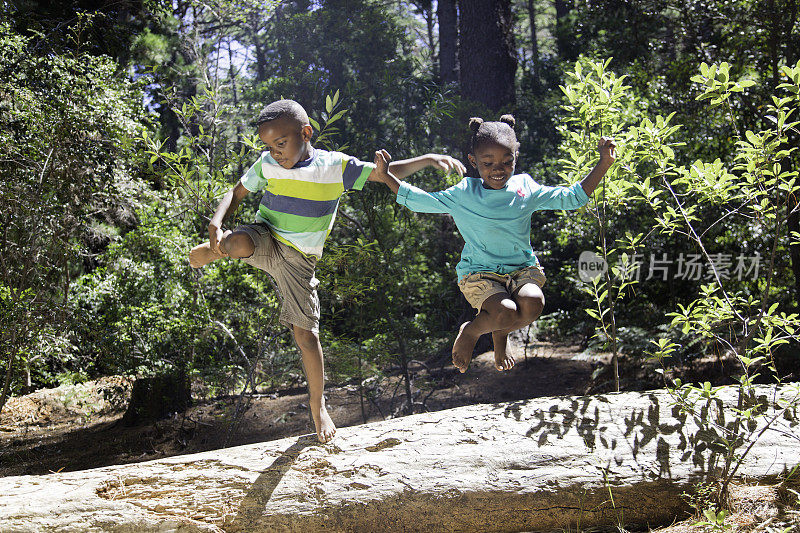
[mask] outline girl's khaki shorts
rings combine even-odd
[[[544,286],[546,278],[540,265],[534,265],[506,274],[500,274],[493,272],[476,272],[463,277],[457,284],[469,303],[480,312],[481,306],[486,299],[495,294],[505,293],[511,296],[526,283],[533,283],[540,287]]]

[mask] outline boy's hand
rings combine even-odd
[[[608,165],[609,166],[616,160],[616,153],[615,151],[616,145],[612,137],[601,137],[598,142],[598,150],[600,154],[600,162]]]
[[[384,149],[382,149],[375,152],[374,162],[376,166],[376,178],[383,183],[387,183],[389,168],[389,163],[392,159],[390,154]]]
[[[454,171],[461,177],[463,177],[466,171],[466,167],[458,160],[448,155],[436,154],[429,154],[428,157],[430,160],[430,166],[443,170],[444,170],[447,175]]]
[[[223,233],[217,226],[213,224],[208,224],[209,238],[209,244],[212,251],[223,256],[228,256],[219,248],[219,244]]]

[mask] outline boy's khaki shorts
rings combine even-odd
[[[245,231],[252,239],[256,249],[250,257],[242,258],[244,262],[267,272],[275,280],[282,303],[279,318],[280,323],[292,329],[292,325],[318,333],[320,316],[320,303],[316,289],[319,283],[315,275],[316,259],[308,256],[274,238],[268,227],[262,223],[237,227],[235,231]]]
[[[526,283],[533,283],[540,287],[544,286],[546,278],[540,265],[534,265],[506,274],[500,274],[492,272],[476,272],[463,277],[457,284],[469,303],[480,312],[482,305],[486,299],[495,294],[507,294],[512,295]]]

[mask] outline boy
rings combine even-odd
[[[360,190],[366,181],[379,181],[374,165],[341,153],[316,149],[310,144],[313,133],[306,111],[294,100],[280,100],[265,106],[256,121],[259,136],[267,150],[223,198],[208,226],[209,241],[194,247],[189,254],[190,265],[196,269],[223,257],[242,260],[269,273],[274,279],[282,299],[279,321],[291,329],[301,354],[308,385],[311,411],[319,442],[326,443],[335,435],[335,426],[327,411],[323,394],[324,378],[324,360],[319,338],[320,307],[316,289],[315,266],[322,253],[324,242],[333,224],[340,196],[345,190]],[[391,163],[390,171],[401,179],[428,166],[463,174],[466,169],[460,162],[448,156],[428,154],[420,157]],[[257,223],[225,231],[221,230],[223,221],[233,213],[246,194],[266,188],[257,216]],[[376,151],[376,162],[379,157],[389,159],[388,153]]]

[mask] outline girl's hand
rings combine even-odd
[[[392,159],[390,154],[384,149],[382,149],[375,152],[374,162],[376,166],[376,177],[380,181],[386,183],[387,181],[389,169],[389,163]]]
[[[600,137],[598,144],[598,150],[600,154],[600,162],[610,165],[615,161],[616,157],[616,150],[615,152],[616,145],[612,137]]]
[[[454,171],[461,177],[463,177],[466,171],[466,167],[458,160],[448,155],[436,154],[429,154],[430,162],[430,166],[445,171],[446,175]]]

